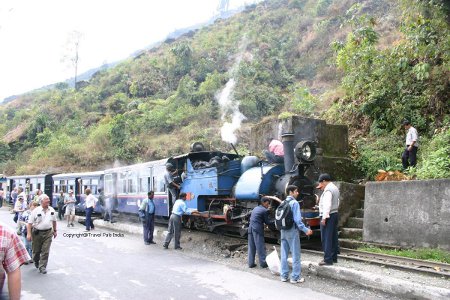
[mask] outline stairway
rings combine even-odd
[[[345,225],[340,229],[339,236],[339,243],[341,247],[348,248],[356,248],[364,244],[362,241],[363,233],[364,209],[364,198],[360,202],[360,208],[354,210],[351,216],[347,221]]]

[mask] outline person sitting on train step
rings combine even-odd
[[[67,219],[67,227],[71,226],[74,227],[75,209],[76,198],[74,197],[73,192],[74,194],[73,190],[69,190],[69,195],[65,197],[64,202],[65,207],[66,205],[65,211],[65,215]]]
[[[177,171],[171,163],[167,163],[166,166],[166,171],[164,175],[164,178],[165,184],[171,196],[172,201],[176,200],[178,196],[178,192],[180,188],[180,185],[174,181],[174,176],[178,175],[177,174]]]
[[[153,239],[154,231],[154,223],[155,209],[155,205],[153,200],[154,196],[154,191],[149,191],[148,193],[148,197],[142,201],[142,202],[139,209],[143,211],[145,211],[145,219],[143,222],[143,236],[145,245],[156,244]]]
[[[270,225],[274,225],[274,220],[269,220],[268,213],[269,213],[268,209],[270,202],[270,198],[266,197],[262,197],[260,201],[260,205],[254,208],[251,213],[250,219],[250,223],[248,229],[248,265],[250,269],[256,267],[255,260],[255,255],[257,251],[259,258],[259,264],[261,268],[267,268],[268,266],[266,262],[266,250],[264,240],[264,224]]]
[[[268,144],[269,142],[268,149],[269,150],[263,150],[263,152],[268,162],[272,164],[276,163],[277,164],[282,164],[284,161],[284,149],[283,145],[280,141],[271,137],[267,139]]]
[[[185,202],[187,197],[187,193],[180,193],[180,199],[176,200],[173,206],[172,213],[169,219],[168,233],[163,246],[166,250],[171,241],[173,236],[175,237],[175,249],[180,250],[183,248],[180,245],[181,230],[182,222],[182,215],[184,214],[189,215],[194,214],[198,214],[197,210],[188,209]]]

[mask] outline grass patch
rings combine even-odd
[[[376,247],[371,246],[367,247],[359,247],[358,250],[363,251],[398,256],[416,259],[426,260],[433,261],[450,264],[450,252],[438,249],[408,249],[404,250],[390,249],[383,249]]]

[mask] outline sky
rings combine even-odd
[[[74,68],[64,57],[73,56],[69,50],[73,44],[69,42],[71,33],[75,31],[80,32],[78,74],[99,66],[129,57],[135,51],[144,48],[154,42],[163,40],[172,31],[206,21],[216,14],[220,0],[60,0],[0,0],[0,101],[9,96],[26,92],[50,84],[63,81],[74,76]],[[229,0],[229,9],[254,2],[250,0]]]

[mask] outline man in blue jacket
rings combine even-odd
[[[301,260],[300,262],[301,253],[299,231],[303,231],[308,236],[312,234],[312,230],[306,227],[303,223],[299,204],[296,198],[298,197],[299,193],[297,186],[293,185],[289,185],[286,189],[287,198],[286,199],[291,207],[294,223],[290,229],[281,230],[281,281],[285,282],[288,281],[289,267],[287,259],[290,251],[293,260],[292,267],[292,271],[290,279],[290,283],[296,284],[297,283],[303,283],[304,279],[301,275]]]
[[[266,262],[266,252],[264,238],[264,224],[271,225],[275,224],[273,220],[269,220],[268,214],[268,210],[270,199],[264,196],[260,201],[260,205],[253,209],[251,214],[249,227],[248,230],[248,265],[250,269],[256,267],[255,260],[255,255],[257,251],[259,258],[259,264],[261,268],[267,268],[268,266]]]

